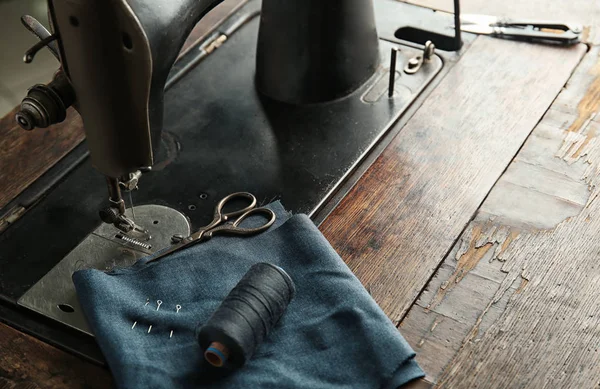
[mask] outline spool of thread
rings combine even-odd
[[[197,339],[203,351],[206,361],[213,366],[221,368],[225,367],[233,369],[241,367],[253,354],[282,316],[295,294],[295,287],[292,279],[284,270],[277,266],[266,263],[254,264],[233,289],[205,324],[197,329]]]

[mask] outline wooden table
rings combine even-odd
[[[548,19],[566,19],[585,24],[585,45],[563,48],[478,37],[320,228],[417,352],[417,359],[428,375],[426,381],[440,387],[553,387],[578,388],[597,387],[600,375],[600,287],[600,199],[600,141],[595,137],[600,126],[600,66],[597,28],[600,24],[600,3],[587,0],[507,0],[501,1],[463,0],[463,12]],[[110,373],[0,324],[0,387],[106,387],[110,382]],[[23,146],[45,151],[17,172],[0,169],[0,181],[5,189],[0,205],[4,205],[83,138],[76,116],[59,131],[41,131],[24,135],[13,126],[10,116],[0,121],[0,167],[7,166]],[[450,0],[414,0],[418,4],[448,11]],[[230,0],[219,18],[241,0]]]

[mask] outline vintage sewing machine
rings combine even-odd
[[[2,310],[5,319],[39,336],[94,358],[89,338],[53,321],[90,333],[80,310],[70,277],[74,270],[89,267],[104,269],[126,265],[161,248],[206,222],[216,201],[228,193],[244,190],[254,193],[264,203],[280,198],[291,211],[308,213],[319,223],[401,126],[392,127],[402,116],[404,121],[417,106],[431,83],[457,60],[461,41],[455,37],[452,16],[389,0],[290,1],[269,0],[248,0],[208,36],[175,61],[192,27],[221,0],[115,0],[109,1],[49,0],[50,32],[31,17],[22,20],[41,42],[25,54],[30,62],[38,49],[49,48],[61,63],[52,83],[32,87],[15,118],[26,131],[63,121],[67,107],[73,106],[83,118],[87,141],[53,169],[56,179],[35,194],[36,201],[19,220],[0,235],[0,295],[6,303]],[[47,320],[26,310],[32,310],[53,320]],[[101,174],[108,187],[107,198]]]

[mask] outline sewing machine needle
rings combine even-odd
[[[136,223],[135,218],[134,207],[132,198],[132,194],[130,190],[129,193],[129,197],[131,209],[132,217],[134,223]]]

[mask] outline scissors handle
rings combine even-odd
[[[276,216],[274,212],[266,208],[256,208],[257,201],[254,195],[247,192],[237,192],[229,195],[220,200],[215,209],[213,221],[208,225],[198,230],[178,243],[163,251],[155,257],[145,263],[149,263],[160,259],[167,255],[184,248],[210,239],[216,233],[226,233],[240,235],[254,235],[267,229],[276,221]],[[262,215],[267,217],[268,221],[259,227],[247,228],[239,226],[244,220],[253,215]],[[236,198],[244,198],[251,201],[248,206],[227,213],[223,213],[223,209],[227,203]],[[227,223],[229,219],[241,215],[236,220],[231,223]]]
[[[207,225],[198,230],[189,236],[185,241],[195,241],[200,239],[210,230],[221,224],[225,223],[231,218],[243,214],[256,207],[257,201],[254,195],[247,192],[236,192],[226,196],[217,203],[214,212],[213,220]],[[237,198],[242,198],[250,200],[250,204],[245,207],[228,213],[224,213],[223,210],[227,203]]]
[[[220,200],[215,209],[214,215],[215,219],[219,218],[219,222],[227,221],[230,218],[241,215],[255,208],[257,203],[256,197],[250,193],[246,192],[236,192],[226,196]],[[250,204],[245,207],[228,213],[224,213],[223,209],[228,202],[238,198],[242,198],[250,200]]]
[[[254,208],[245,212],[232,223],[223,224],[213,228],[205,232],[205,236],[208,240],[214,234],[225,233],[239,235],[253,235],[261,232],[272,226],[276,219],[275,213],[271,210],[267,208]],[[248,218],[257,215],[262,215],[267,217],[267,222],[261,226],[255,227],[240,227],[241,223]]]
[[[503,27],[495,27],[493,35],[528,40],[550,41],[570,44],[575,43],[579,40],[579,35],[569,30],[561,33],[556,33],[537,30],[530,30],[517,28]]]
[[[555,30],[570,31],[577,34],[581,33],[583,29],[582,25],[575,24],[571,24],[558,21],[552,21],[529,19],[519,19],[503,18],[499,18],[493,25],[499,27],[525,27],[530,26],[536,29],[546,29]]]

